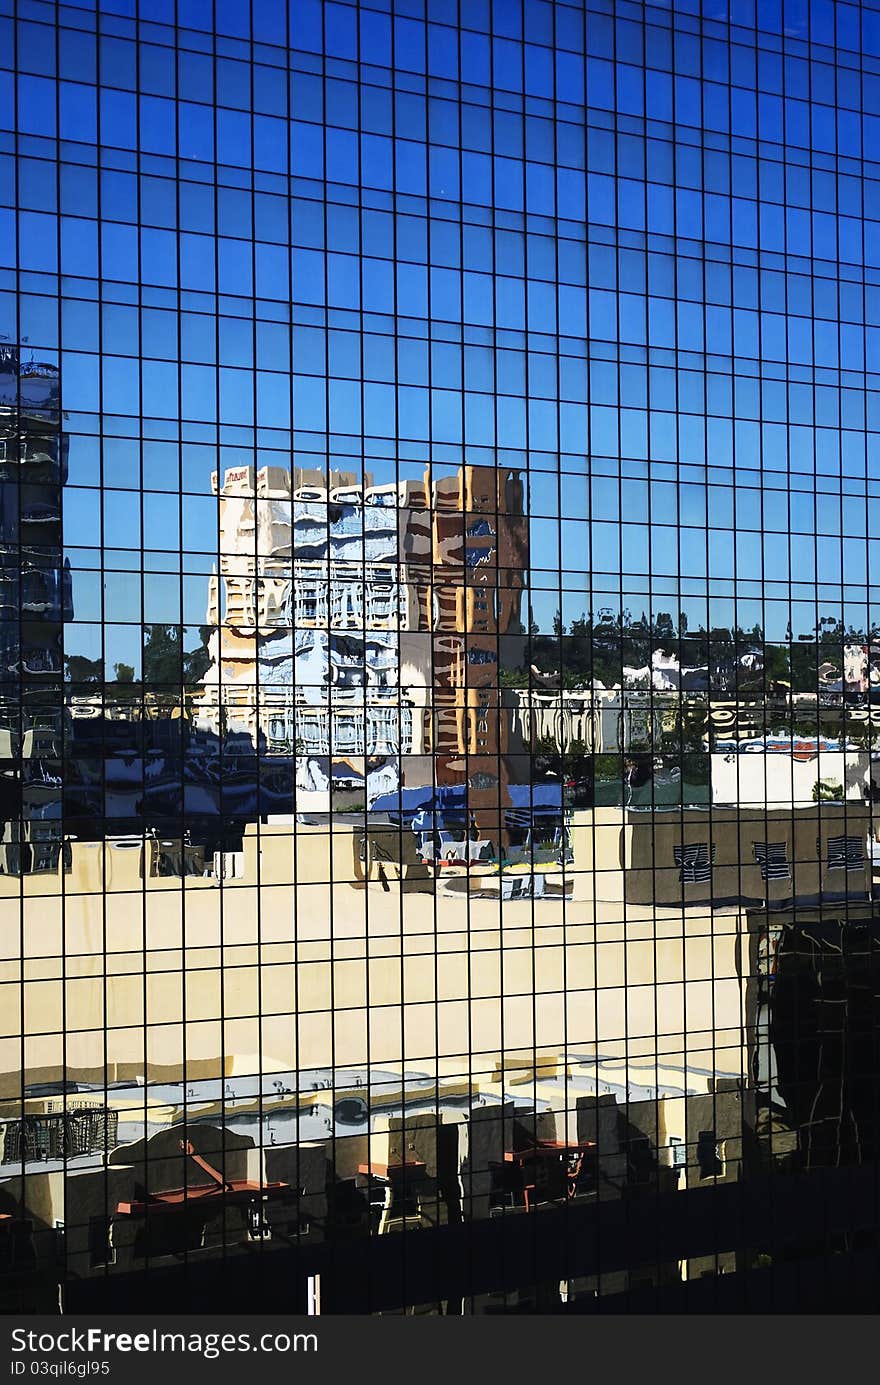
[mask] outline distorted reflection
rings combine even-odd
[[[125,1307],[133,1278],[180,1311],[185,1277],[217,1309],[313,1307],[320,1273],[328,1311],[612,1311],[643,1306],[748,1306],[828,1282],[849,1293],[879,1247],[871,1216],[880,1148],[876,867],[880,857],[880,551],[878,274],[877,18],[873,5],[588,3],[388,4],[267,0],[179,7],[179,25],[102,0],[94,7],[25,5],[0,47],[0,70],[16,64],[15,99],[0,99],[0,1106],[0,1309]]]

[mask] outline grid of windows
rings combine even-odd
[[[121,1305],[135,1273],[154,1306],[197,1293],[221,1255],[232,1303],[307,1305],[307,1282],[321,1273],[324,1311],[516,1311],[634,1305],[740,1307],[768,1257],[817,1261],[815,1174],[880,1156],[873,887],[880,634],[880,4],[842,0],[323,0],[0,0],[0,1076],[0,1237],[10,1233],[10,1307]],[[745,1242],[749,1198],[770,1172],[803,1189],[801,1224]],[[647,1265],[628,1235],[609,1236],[606,1203],[632,1197],[673,1236]],[[528,1219],[556,1206],[569,1230],[538,1265]],[[487,1219],[504,1218],[505,1278],[470,1251]],[[442,1284],[428,1233],[442,1226],[471,1269]],[[687,1189],[688,1219],[668,1208]]]

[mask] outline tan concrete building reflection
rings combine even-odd
[[[521,633],[521,606],[528,560],[528,525],[523,513],[524,489],[519,473],[483,466],[465,466],[455,476],[435,479],[426,474],[432,497],[432,586],[426,593],[431,641],[433,716],[428,722],[435,785],[467,785],[467,804],[479,835],[503,849],[509,840],[503,811],[510,806],[510,724],[501,693],[502,636]]]
[[[572,814],[572,866],[549,873],[543,897],[500,902],[499,875],[476,875],[463,868],[435,882],[387,875],[384,883],[358,880],[355,826],[253,825],[245,835],[243,876],[227,882],[210,875],[159,876],[155,842],[72,843],[57,879],[0,877],[6,1032],[0,1050],[9,1093],[17,1083],[22,1051],[32,1078],[76,1072],[112,1074],[184,1073],[188,1066],[258,1064],[267,1069],[324,1064],[332,1051],[338,1063],[434,1061],[447,1073],[467,1066],[468,1051],[492,1068],[503,1049],[550,1051],[599,1045],[648,1059],[658,1053],[681,1058],[686,1031],[689,1054],[741,1071],[744,976],[741,951],[745,912],[768,894],[779,906],[796,897],[805,908],[866,899],[870,886],[865,807],[823,805],[821,831],[809,809],[792,825],[791,813],[739,815],[738,835],[719,819],[709,840],[706,813],[654,815],[610,809]],[[770,879],[754,848],[775,835],[787,846],[788,879]]]
[[[232,881],[194,875],[177,878],[156,874],[154,842],[73,843],[52,894],[44,877],[21,880],[0,877],[0,917],[5,948],[2,975],[7,987],[0,1057],[9,1095],[18,1088],[22,1054],[31,1081],[69,1074],[182,1077],[190,1069],[276,1070],[336,1063],[425,1061],[446,1072],[494,1070],[505,1049],[558,1053],[569,1047],[682,1060],[686,1027],[689,1053],[714,1062],[723,1050],[736,1073],[741,1063],[740,909],[682,908],[681,902],[631,904],[624,898],[622,845],[636,830],[608,809],[600,822],[589,812],[574,815],[574,865],[550,875],[543,898],[500,900],[500,875],[476,876],[464,869],[434,880],[358,880],[354,826],[254,825],[245,834],[243,874]]]

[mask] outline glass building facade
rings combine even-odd
[[[880,687],[880,133],[880,5],[829,0],[139,0],[0,0],[0,1308],[89,1311],[161,1306],[456,1314],[877,1306],[880,1012],[874,869],[880,850],[876,737]]]

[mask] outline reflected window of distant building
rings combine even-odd
[[[787,859],[787,849],[785,842],[763,843],[755,843],[753,849],[755,862],[760,866],[762,879],[766,881],[792,878],[789,863]]]
[[[707,843],[697,843],[674,847],[674,860],[679,869],[679,881],[684,884],[708,882],[711,878],[712,868],[715,857],[715,846],[710,847]]]
[[[842,869],[849,871],[863,870],[865,861],[864,843],[861,837],[843,835],[829,838],[827,842],[827,870]],[[817,839],[817,850],[821,856],[821,839]]]

